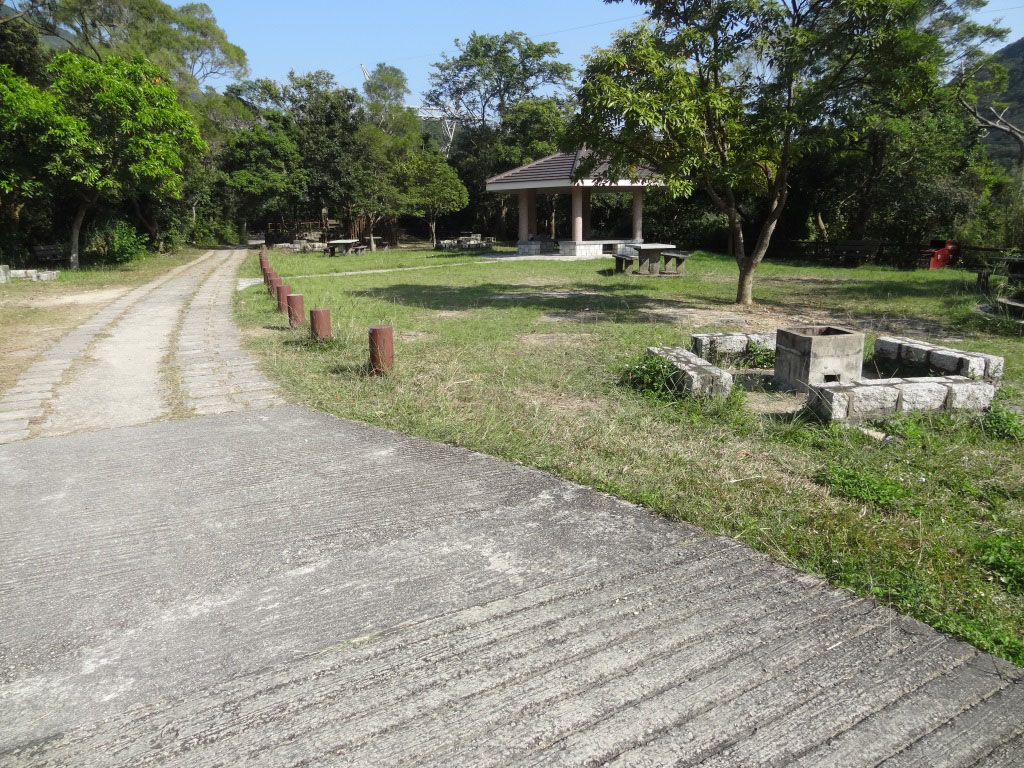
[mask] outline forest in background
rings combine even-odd
[[[485,178],[567,147],[580,137],[581,89],[595,73],[561,63],[557,43],[532,40],[522,33],[472,34],[434,64],[424,102],[458,125],[450,142],[437,121],[420,119],[407,105],[410,95],[402,71],[380,63],[357,88],[340,84],[330,72],[291,73],[285,82],[249,78],[245,51],[231,43],[204,3],[172,7],[158,0],[49,0],[6,7],[0,30],[0,262],[24,263],[32,245],[57,243],[90,259],[121,260],[150,249],[234,242],[274,224],[288,240],[296,222],[320,220],[324,210],[350,234],[406,235],[423,239],[471,230],[504,239],[515,237],[515,200],[484,192]],[[947,236],[985,247],[1020,247],[1024,242],[1024,214],[1020,170],[1011,140],[993,138],[959,102],[965,87],[938,64],[911,104],[877,99],[826,140],[805,145],[787,172],[788,198],[773,231],[776,249],[793,240],[874,239],[907,245]],[[647,205],[646,236],[692,248],[727,249],[730,220],[699,185],[681,195],[678,187],[651,191]],[[948,61],[960,55],[965,10],[984,3],[921,3],[906,22],[944,46]],[[999,94],[968,89],[968,98],[1012,103],[1008,116],[1020,117],[1022,40],[999,53],[1010,74]],[[739,226],[753,238],[769,213],[756,178],[733,182]],[[613,194],[594,196],[593,226],[597,235],[614,236],[628,230],[629,201]],[[569,200],[556,196],[540,198],[539,224],[543,231],[567,233]],[[703,7],[699,2],[647,2],[655,27],[666,22],[659,14]],[[821,127],[805,117],[804,132]]]

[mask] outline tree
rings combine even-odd
[[[402,119],[403,113],[410,112],[404,105],[405,98],[410,93],[405,74],[401,69],[379,62],[363,84],[363,88],[368,119],[379,128],[390,131],[395,122]]]
[[[24,21],[15,19],[13,23],[3,24],[0,28],[0,64],[8,65],[15,74],[36,85],[43,85],[46,79],[45,68],[48,57],[40,42],[38,34],[33,27]]]
[[[462,210],[468,203],[468,192],[455,171],[440,153],[432,150],[423,150],[413,153],[406,163],[404,180],[406,187],[406,214],[425,218],[430,226],[432,245],[437,246],[436,225],[438,217]]]
[[[408,208],[407,190],[402,179],[402,151],[405,147],[384,131],[372,124],[364,123],[358,127],[356,138],[358,160],[352,178],[352,210],[356,215],[365,217],[369,227],[371,250],[376,250],[373,234],[375,228],[381,221],[402,215]]]
[[[51,172],[66,184],[78,202],[71,228],[69,256],[72,268],[77,268],[79,257],[79,235],[86,213],[104,196],[133,200],[144,194],[158,200],[176,199],[182,194],[184,168],[188,157],[200,155],[205,146],[190,115],[178,105],[175,90],[166,83],[164,72],[139,57],[130,61],[111,56],[100,63],[67,52],[55,57],[49,67],[52,82],[51,91],[61,109],[74,119],[82,131],[62,137],[61,145],[50,163]]]
[[[277,219],[284,222],[286,216],[291,218],[304,193],[307,179],[297,141],[296,131],[289,115],[271,112],[265,115],[263,121],[236,133],[229,139],[221,154],[220,167],[225,177],[225,183],[235,194],[239,202],[243,218],[243,230],[254,219]]]
[[[508,32],[500,35],[478,34],[474,32],[466,42],[454,41],[460,53],[452,58],[444,54],[442,61],[433,64],[435,71],[430,74],[431,87],[425,95],[426,104],[441,109],[447,117],[480,127],[492,124],[504,116],[507,109],[535,95],[542,88],[560,89],[568,86],[572,73],[572,66],[556,60],[560,50],[555,42],[534,43],[523,32]]]
[[[951,26],[931,24],[936,13],[947,6],[928,0],[827,0],[823,2],[769,0],[752,4],[744,0],[636,0],[649,8],[653,23],[619,35],[611,48],[590,57],[579,93],[580,112],[568,131],[569,143],[589,146],[596,154],[578,172],[589,173],[599,160],[609,160],[606,178],[634,177],[641,166],[655,167],[673,194],[685,197],[700,187],[728,220],[731,253],[739,269],[736,302],[751,304],[754,272],[763,259],[789,196],[789,176],[795,161],[814,147],[841,144],[871,116],[905,114],[920,108],[941,81],[948,61]],[[761,220],[752,248],[744,241],[744,197],[753,200]],[[955,30],[961,42],[975,32],[963,25]]]

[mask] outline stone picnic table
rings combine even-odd
[[[680,275],[684,273],[686,259],[691,255],[687,252],[680,252],[673,250],[677,247],[673,244],[657,243],[629,243],[628,248],[636,250],[638,256],[632,257],[621,253],[616,255],[616,261],[615,272],[624,272],[626,262],[637,261],[637,266],[633,274],[647,275],[670,274]],[[667,269],[668,263],[675,259],[675,270]],[[666,262],[666,268],[663,273],[660,266],[663,257]]]
[[[356,239],[337,239],[328,241],[326,245],[330,256],[335,256],[338,248],[342,249],[342,255],[351,252],[353,245],[359,243],[360,241]]]

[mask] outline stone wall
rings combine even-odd
[[[909,372],[920,372],[937,371],[942,374],[964,376],[991,382],[1000,382],[1004,371],[1004,358],[993,355],[961,351],[903,337],[884,336],[877,339],[874,346],[874,355],[876,363],[883,365],[889,364]]]
[[[593,242],[559,241],[560,256],[565,256],[581,258],[600,258],[603,254],[603,245],[599,242]]]
[[[694,334],[691,338],[691,349],[698,357],[715,362],[734,360],[744,356],[749,350],[751,344],[755,344],[764,349],[774,351],[776,347],[776,333],[771,331],[766,333],[722,333]]]
[[[21,278],[36,282],[44,282],[56,280],[60,274],[59,270],[18,269],[9,269],[5,264],[0,270],[0,275],[4,275],[4,278],[0,278],[0,283],[9,281],[14,278]]]
[[[848,383],[829,383],[810,387],[808,407],[821,418],[828,421],[843,421],[858,422],[884,418],[903,412],[966,411],[984,411],[989,407],[997,389],[993,384],[961,376],[919,377],[879,379],[860,378]]]
[[[672,386],[678,392],[695,397],[726,398],[732,390],[733,378],[731,374],[713,365],[706,360],[683,348],[657,347],[649,347],[647,351],[648,355],[665,359],[672,365],[675,371],[672,377]]]

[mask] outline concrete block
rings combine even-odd
[[[9,265],[0,265],[0,284],[8,283],[11,278],[11,271]]]
[[[944,409],[949,390],[948,385],[940,382],[905,381],[895,387],[902,392],[902,399],[900,405],[900,412],[917,411],[936,411]]]
[[[776,336],[775,381],[781,387],[809,393],[809,387],[827,383],[847,383],[862,376],[864,334],[835,326],[806,326],[778,330]]]
[[[711,339],[712,357],[725,358],[742,356],[747,350],[749,340],[746,334],[714,334]]]
[[[774,332],[767,332],[765,333],[755,333],[747,334],[748,338],[748,344],[756,344],[765,349],[776,350],[777,334]]]
[[[691,336],[691,349],[694,354],[703,359],[710,359],[712,353],[711,342],[712,334],[695,334]]]
[[[862,386],[854,389],[848,417],[855,420],[866,420],[886,417],[896,412],[900,394],[900,390],[893,386],[886,386]]]
[[[986,362],[985,358],[979,355],[969,354],[964,354],[961,359],[961,367],[959,373],[970,378],[979,380],[985,378],[986,366]]]
[[[979,353],[975,353],[975,356],[984,359],[986,364],[984,379],[991,382],[996,382],[1001,381],[1004,373],[1005,362],[1003,357],[987,354]]]
[[[951,410],[964,410],[983,411],[989,408],[996,392],[996,387],[988,382],[976,381],[965,378],[962,378],[947,385],[949,389],[949,394],[946,407]]]

